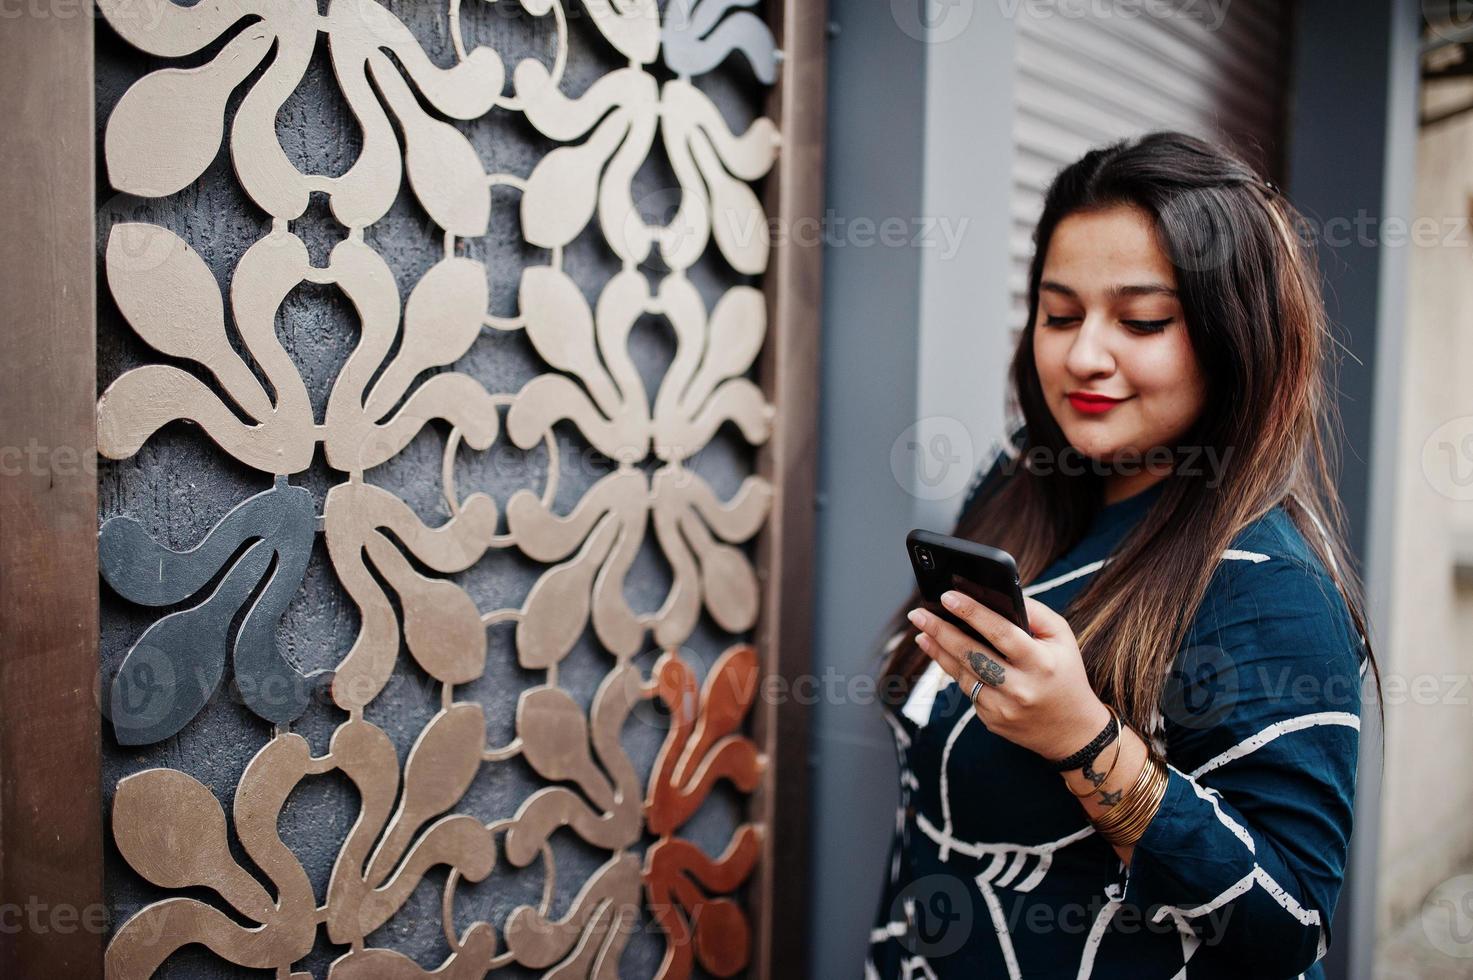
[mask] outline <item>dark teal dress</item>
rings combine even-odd
[[[1346,863],[1353,810],[1365,645],[1332,581],[1281,505],[1240,533],[1222,558],[1177,659],[1151,739],[1169,762],[1168,792],[1126,866],[1096,833],[1060,776],[1035,754],[987,731],[961,688],[932,664],[900,711],[883,707],[900,755],[901,801],[865,966],[868,978],[1118,978],[1122,980],[1319,978]],[[1058,611],[1086,584],[1164,488],[1160,485],[1104,508],[1083,540],[1024,590]],[[997,479],[1002,457],[971,492]]]

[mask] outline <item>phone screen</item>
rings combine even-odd
[[[977,583],[953,573],[947,576],[950,588],[968,595],[1012,622],[1012,600],[1000,591]],[[939,603],[927,603],[940,615],[984,648],[989,654],[1006,659],[991,643],[979,635],[975,628]]]
[[[998,613],[1011,622],[1013,617],[1012,599],[1006,594],[996,589],[976,583],[952,572],[949,578],[951,589],[970,596],[990,609]]]

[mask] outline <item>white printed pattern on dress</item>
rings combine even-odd
[[[1287,733],[1321,725],[1342,725],[1360,730],[1360,718],[1353,713],[1329,711],[1312,713],[1275,722],[1193,770],[1191,776],[1195,778],[1246,755]]]
[[[882,712],[882,716],[894,731],[899,748],[907,748],[911,745],[911,740],[909,736],[893,717],[887,712]]]
[[[1244,757],[1285,734],[1323,725],[1344,725],[1360,730],[1359,718],[1352,714],[1340,712],[1319,712],[1277,722],[1250,736],[1187,775],[1170,766],[1171,770],[1187,779],[1198,796],[1210,800],[1217,818],[1245,843],[1250,853],[1256,854],[1256,847],[1247,831],[1221,811],[1215,799],[1221,797],[1216,791],[1197,783],[1196,777]],[[1211,901],[1190,909],[1162,905],[1153,918],[1158,923],[1169,914],[1181,924],[1182,920],[1208,914],[1249,889],[1257,882],[1283,908],[1303,924],[1315,926],[1318,933],[1317,959],[1322,958],[1327,950],[1321,914],[1316,910],[1306,909],[1264,869],[1256,861],[1252,870]]]
[[[895,834],[896,843],[892,848],[889,877],[891,885],[898,881],[900,868],[901,846],[904,842],[905,811],[908,804],[910,791],[919,788],[919,781],[908,765],[905,749],[910,743],[910,738],[898,721],[887,712],[881,713],[896,735],[896,749],[900,774],[900,796],[896,811]]]
[[[1186,919],[1207,915],[1250,890],[1256,882],[1285,910],[1303,925],[1316,927],[1317,933],[1317,960],[1323,957],[1327,950],[1322,920],[1318,911],[1305,908],[1274,880],[1270,874],[1255,862],[1252,870],[1219,895],[1204,904],[1189,909],[1162,905],[1153,916],[1153,922],[1160,922],[1169,915],[1176,920],[1180,929]]]
[[[1053,855],[1056,851],[1094,833],[1093,825],[1088,825],[1075,832],[1053,841],[1032,845],[1013,843],[979,843],[959,840],[934,825],[924,813],[918,812],[916,818],[918,828],[940,848],[945,860],[949,860],[949,851],[955,851],[973,859],[992,858],[991,864],[978,875],[979,879],[989,881],[1006,866],[1010,873],[996,883],[1010,885],[1013,890],[1021,892],[1031,891],[1042,881],[1051,866]],[[1030,874],[1015,886],[1009,884],[1021,867],[1013,868],[1007,861],[1025,860],[1029,857],[1038,857],[1038,864]]]
[[[940,794],[942,803],[945,840],[942,844],[940,857],[943,861],[947,859],[952,835],[952,826],[949,792],[948,765],[952,747],[963,729],[976,715],[974,711],[966,711],[960,717],[949,735],[943,751],[940,767]],[[1109,559],[1103,559],[1082,566],[1070,572],[1042,583],[1038,583],[1023,590],[1026,596],[1037,595],[1097,570]],[[937,672],[943,674],[946,682],[955,683],[954,678],[944,672],[934,660],[927,668],[928,672],[934,667]],[[926,711],[928,720],[930,710],[928,705]]]
[[[922,814],[917,814],[917,826],[941,847],[941,858],[946,861],[950,850],[975,858],[991,855],[994,859],[976,880],[986,899],[992,889],[992,880],[1008,856],[1014,858],[1006,875],[995,883],[1004,887],[1017,875],[1024,855],[1039,855],[1039,866],[1015,891],[1029,891],[1041,881],[1051,865],[1053,852],[1094,832],[1092,826],[1053,842],[1040,845],[984,844],[957,840],[948,829],[938,829]],[[1210,804],[1217,819],[1244,844],[1250,854],[1256,854],[1256,845],[1249,831],[1219,808],[1220,793],[1197,782],[1195,776],[1242,758],[1287,733],[1336,724],[1359,728],[1359,718],[1342,712],[1321,712],[1277,722],[1266,727],[1187,775],[1168,763],[1168,768],[1189,781],[1196,795]],[[1304,925],[1318,928],[1319,958],[1325,953],[1325,940],[1320,913],[1303,907],[1268,872],[1255,862],[1253,870],[1207,903],[1191,908],[1160,906],[1152,920],[1159,923],[1170,915],[1181,930],[1191,930],[1186,920],[1208,914],[1259,884],[1277,903]],[[1100,936],[1091,933],[1082,956],[1080,977],[1087,977],[1108,921],[1096,922]],[[1200,941],[1192,932],[1189,952],[1186,935],[1182,943],[1187,958]],[[999,907],[993,925],[1005,931]],[[995,892],[988,901],[990,910],[996,901]],[[1005,955],[1011,952],[1010,942],[1004,944]],[[943,794],[943,805],[949,802]]]
[[[917,814],[917,825],[940,846],[940,858],[947,861],[952,850],[977,858],[990,854],[995,858],[976,880],[989,906],[1011,977],[1020,976],[992,879],[1009,856],[1008,871],[996,884],[1006,887],[1020,871],[1027,854],[1041,857],[1038,868],[1014,890],[1027,891],[1035,887],[1047,873],[1054,850],[1094,833],[1091,826],[1053,842],[1040,845],[994,844],[960,841],[952,834],[947,770],[951,748],[975,712],[966,712],[954,727],[943,751],[941,773],[944,828],[937,829],[923,814]],[[1210,804],[1218,820],[1255,855],[1257,849],[1250,833],[1220,809],[1217,792],[1196,782],[1195,777],[1241,758],[1285,734],[1331,723],[1360,729],[1359,717],[1346,712],[1320,712],[1276,722],[1206,763],[1188,775],[1168,766],[1190,782],[1196,794]],[[1318,959],[1325,955],[1326,945],[1320,912],[1306,909],[1256,862],[1252,871],[1211,901],[1190,910],[1161,905],[1153,919],[1158,923],[1170,915],[1182,930],[1186,919],[1207,914],[1246,891],[1256,882],[1282,907],[1302,923],[1318,928]],[[1086,943],[1079,976],[1087,977],[1109,921],[1106,915],[1119,905],[1113,898],[1101,913]],[[1025,595],[1036,595],[1099,569],[1110,560],[1105,558],[1024,590]],[[1267,561],[1268,555],[1236,549],[1224,550],[1222,560]],[[1201,943],[1194,933],[1183,933],[1184,962]],[[926,670],[942,671],[934,661]],[[955,681],[947,674],[943,683]],[[1185,978],[1186,967],[1177,975]]]
[[[936,975],[923,955],[913,955],[900,962],[903,979],[910,980],[916,975],[916,971],[920,969],[921,975],[932,980],[937,980]],[[871,931],[871,945],[903,936],[909,931],[905,922],[893,922],[882,928],[877,928]],[[872,953],[867,952],[864,963],[865,980],[879,980],[878,971],[873,961]]]
[[[901,962],[904,980],[914,980],[919,969],[919,975],[929,980],[937,980],[937,975],[923,956],[915,955]]]
[[[901,921],[887,923],[884,927],[876,927],[871,930],[870,940],[871,944],[883,942],[891,938],[897,938],[905,935],[908,930],[908,923]]]
[[[936,975],[923,955],[914,955],[901,961],[902,977],[906,980],[911,980],[919,969],[921,976],[934,980],[938,980]],[[864,964],[865,980],[880,980],[878,971],[873,962],[872,955],[867,953]],[[891,939],[892,935],[884,929],[875,929],[871,935],[871,945]],[[900,931],[894,934],[893,939],[906,934],[907,929],[904,923],[891,923],[889,927],[900,926]]]
[[[1195,794],[1209,804],[1219,822],[1243,843],[1250,853],[1256,854],[1256,845],[1249,831],[1221,810],[1220,804],[1221,796],[1216,790],[1201,785],[1192,777],[1181,774],[1187,779]],[[1175,767],[1167,763],[1168,769],[1181,773]]]
[[[1186,968],[1186,964],[1201,944],[1201,939],[1193,933],[1188,933],[1181,936],[1183,959],[1184,964],[1180,974],[1185,980]]]
[[[1111,898],[1101,910],[1092,926],[1083,950],[1076,980],[1088,980],[1091,974],[1095,958],[1108,926],[1116,911],[1122,906],[1118,899]]]
[[[1189,776],[1168,763],[1168,768],[1189,782],[1198,796],[1209,801],[1219,821],[1243,841],[1250,853],[1256,855],[1256,846],[1246,829],[1226,815],[1216,803],[1221,794],[1196,782],[1195,776],[1248,755],[1286,733],[1329,724],[1348,724],[1344,719],[1356,717],[1337,712],[1322,712],[1274,723],[1216,757]],[[1327,950],[1322,918],[1318,910],[1306,909],[1264,869],[1255,861],[1252,870],[1211,900],[1192,908],[1161,905],[1153,917],[1153,921],[1159,922],[1169,915],[1176,919],[1180,928],[1184,920],[1208,914],[1249,890],[1257,882],[1278,905],[1304,925],[1316,927],[1318,942],[1317,959],[1322,958]]]
[[[1007,967],[1010,980],[1021,980],[1022,976],[1000,902],[990,882],[981,879],[979,875],[978,885],[987,907],[995,929],[1000,947]]]

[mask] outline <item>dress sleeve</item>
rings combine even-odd
[[[1324,956],[1330,941],[1329,927],[1342,884],[1352,824],[1359,735],[1364,643],[1330,577],[1296,558],[1241,553],[1218,569],[1228,587],[1210,589],[1164,691],[1161,735],[1170,769],[1164,800],[1134,849],[1123,883],[1110,888],[1121,903],[1141,911],[1147,923],[1175,922],[1186,954],[1256,978],[1295,977]]]

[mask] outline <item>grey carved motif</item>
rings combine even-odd
[[[315,533],[315,511],[311,494],[279,478],[274,487],[239,504],[193,549],[177,553],[157,543],[137,521],[119,515],[104,522],[99,535],[99,567],[104,580],[125,599],[147,606],[168,606],[196,596],[228,564],[229,569],[203,603],[161,618],[145,631],[127,655],[110,687],[110,715],[119,743],[134,745],[154,742],[177,733],[216,691],[230,650],[244,702],[262,718],[281,725],[295,719],[306,706],[310,681],[283,659],[275,644],[274,630],[286,606],[301,584]],[[265,577],[266,581],[232,637],[231,624]]]
[[[759,16],[749,11],[730,12],[735,8],[756,6],[758,0],[670,0],[662,33],[664,61],[671,69],[684,76],[700,75],[712,70],[734,51],[742,52],[759,80],[771,85],[776,79],[779,56],[771,31]]]

